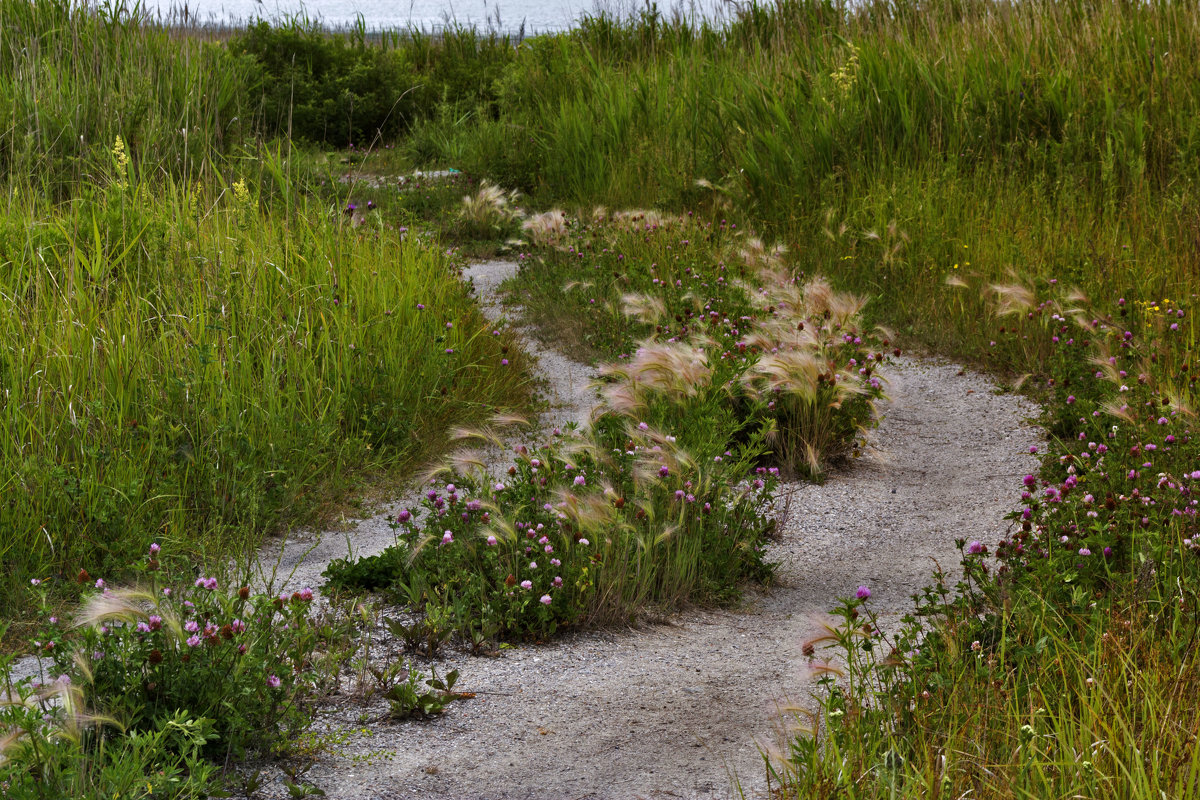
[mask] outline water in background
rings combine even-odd
[[[236,26],[257,18],[276,20],[302,15],[319,20],[325,27],[336,29],[356,26],[360,15],[367,30],[416,28],[430,32],[457,25],[515,33],[522,31],[527,35],[565,30],[577,22],[582,15],[603,11],[624,17],[645,8],[645,3],[586,0],[308,0],[189,0],[185,5],[178,0],[145,0],[142,7],[152,15],[178,20],[185,15],[188,21],[221,26]],[[691,19],[717,19],[734,0],[687,0],[680,4],[659,3],[659,10],[666,14],[679,13]]]

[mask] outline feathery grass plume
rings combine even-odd
[[[817,276],[802,286],[803,307],[805,311],[805,316],[812,318],[822,316],[827,313],[832,315],[834,299],[836,294],[831,285],[825,278]]]
[[[869,367],[861,376],[843,363],[846,356],[841,355],[850,334],[860,328],[859,317],[866,300],[855,295],[835,291],[825,278],[817,276],[800,285],[788,272],[776,266],[765,266],[758,271],[759,287],[750,294],[757,307],[774,309],[775,313],[757,321],[740,343],[761,352],[738,379],[740,387],[772,410],[773,427],[768,436],[783,464],[814,476],[821,475],[823,462],[844,452],[874,415],[874,402],[868,398],[879,386],[866,383]],[[866,398],[866,402],[849,416],[841,409],[850,398]]]
[[[451,439],[457,441],[475,440],[499,448],[504,449],[504,441],[495,431],[488,427],[478,427],[456,426],[450,432]]]
[[[829,367],[828,362],[811,349],[793,349],[762,356],[744,372],[740,379],[747,389],[760,394],[785,393],[799,398],[805,402],[815,402],[820,385],[820,381]]]
[[[532,424],[527,416],[511,412],[500,412],[495,414],[488,420],[488,424],[502,429],[512,427],[529,428]]]
[[[699,312],[703,310],[707,302],[706,298],[692,290],[690,290],[679,298],[680,301],[691,306],[694,311]]]
[[[673,217],[665,217],[655,210],[627,210],[617,212],[611,216],[612,223],[618,230],[631,231],[656,229],[669,226],[679,220]]]
[[[473,474],[479,476],[487,473],[487,465],[479,451],[467,449],[452,452],[447,458],[448,465],[453,473],[465,476]]]
[[[637,293],[628,293],[621,298],[623,315],[639,320],[648,325],[655,325],[667,314],[664,300],[656,296]]]
[[[733,207],[733,196],[736,184],[736,178],[732,176],[719,183],[715,183],[705,178],[699,178],[694,181],[695,186],[709,191],[713,208],[725,210]]]
[[[74,741],[78,742],[84,730],[88,728],[95,728],[107,725],[122,728],[114,718],[90,712],[86,709],[82,687],[57,681],[48,686],[44,686],[39,690],[40,702],[56,704],[60,709],[56,726],[59,734]]]
[[[494,504],[489,503],[484,505],[489,511],[490,515],[488,524],[479,531],[479,538],[486,541],[488,536],[494,536],[498,540],[512,543],[518,540],[519,534],[512,522],[503,512],[501,508]]]
[[[653,537],[651,541],[652,546],[656,547],[672,540],[681,527],[676,523],[671,523],[662,527]]]
[[[475,195],[464,195],[459,212],[460,221],[480,232],[504,231],[522,216],[522,210],[515,205],[519,196],[516,190],[508,192],[484,179]]]
[[[608,499],[601,493],[589,492],[577,493],[565,487],[555,489],[552,502],[554,507],[580,530],[588,532],[614,530],[620,523],[616,510]]]
[[[636,416],[644,412],[648,405],[644,392],[640,391],[633,383],[626,380],[622,380],[617,382],[605,385],[600,388],[602,403],[592,409],[592,422],[611,412],[630,417]]]
[[[1165,392],[1168,402],[1168,407],[1177,412],[1189,418],[1195,419],[1197,415],[1195,410],[1187,400],[1176,390],[1172,388]]]
[[[4,765],[6,761],[10,759],[9,753],[15,751],[22,739],[26,735],[24,730],[16,729],[11,729],[0,734],[0,766]],[[4,701],[0,701],[0,706],[4,705]]]
[[[568,221],[565,213],[559,209],[553,209],[526,219],[522,226],[534,244],[538,246],[551,246],[560,248],[568,232]]]
[[[1104,379],[1116,386],[1120,386],[1123,380],[1120,375],[1118,369],[1110,360],[1110,350],[1106,342],[1100,341],[1094,345],[1096,350],[1095,354],[1088,359],[1089,363],[1094,366],[1098,367],[1098,371],[1102,373]]]
[[[737,255],[741,263],[748,267],[754,268],[763,267],[771,269],[782,269],[787,250],[785,246],[778,244],[768,248],[760,238],[751,236],[746,238],[742,246],[738,251]]]
[[[1136,424],[1136,418],[1130,413],[1129,408],[1122,398],[1112,398],[1104,402],[1100,405],[1100,409],[1109,415],[1120,419],[1129,424]]]
[[[451,465],[445,462],[435,462],[418,471],[415,477],[417,486],[422,486],[436,482],[440,477],[454,474]]]
[[[38,686],[35,691],[13,698],[0,699],[0,707],[17,706],[31,710],[55,707],[54,713],[43,733],[50,739],[65,738],[78,743],[85,728],[93,728],[107,725],[124,730],[118,721],[111,717],[90,712],[86,708],[82,687],[61,680]],[[0,736],[0,764],[4,763],[7,753],[20,746],[26,731],[10,730]]]
[[[1064,301],[1073,305],[1082,307],[1090,305],[1090,301],[1085,292],[1078,287],[1073,286],[1062,295]]]
[[[95,626],[110,621],[132,622],[146,619],[149,615],[146,607],[156,604],[156,597],[150,592],[133,589],[115,589],[92,595],[86,599],[77,612],[73,623],[75,627]]]
[[[700,386],[708,386],[712,374],[705,351],[687,342],[662,343],[646,341],[638,348],[633,357],[623,364],[609,364],[600,369],[600,375],[626,382],[637,390],[647,389],[675,398],[694,396]]]
[[[969,288],[969,284],[961,276],[956,273],[949,273],[945,278],[944,282],[948,287],[964,289]]]
[[[825,663],[817,662],[807,666],[807,670],[811,678],[817,678],[825,676],[842,677],[846,676],[844,670],[830,663]]]
[[[1012,382],[1012,390],[1015,392],[1019,392],[1026,382],[1033,377],[1033,374],[1028,372],[1020,375]]]
[[[845,220],[841,221],[834,229],[834,219],[837,213],[831,208],[826,211],[824,223],[822,230],[823,235],[828,239],[835,242],[843,237],[849,232],[850,228],[849,224]]]
[[[649,440],[653,445],[640,447],[635,453],[634,476],[635,484],[643,485],[661,482],[660,469],[665,466],[671,475],[690,474],[698,467],[695,460],[684,448],[664,437],[656,437]]]
[[[1006,316],[1027,313],[1036,307],[1037,303],[1034,293],[1027,287],[1018,283],[1001,284],[997,283],[989,286],[989,290],[996,296],[996,312],[998,316]]]
[[[601,463],[605,462],[606,455],[600,448],[595,439],[586,430],[577,435],[565,436],[559,440],[557,448],[558,457],[567,461],[589,459]]]
[[[406,560],[406,566],[411,568],[424,550],[432,543],[441,544],[441,537],[431,532],[422,536],[412,544]]]

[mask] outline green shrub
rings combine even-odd
[[[513,57],[507,38],[498,35],[480,36],[474,29],[458,28],[434,38],[417,31],[380,34],[372,40],[362,28],[349,35],[332,34],[322,29],[317,21],[298,18],[277,26],[262,19],[228,42],[231,52],[251,57],[256,67],[256,96],[261,96],[265,131],[299,140],[362,148],[372,145],[380,138],[388,142],[419,120],[434,116],[437,107],[484,109],[484,117],[491,117],[492,85],[502,66]]]
[[[521,446],[505,479],[497,481],[464,467],[448,476],[452,482],[429,489],[419,515],[402,509],[395,523],[399,543],[378,556],[332,564],[326,574],[333,585],[345,588],[390,590],[425,618],[447,616],[447,627],[470,640],[479,634],[543,638],[564,627],[628,621],[649,602],[729,601],[745,579],[763,580],[770,572],[761,557],[765,521],[758,519],[756,507],[769,488],[761,478],[743,492],[728,484],[729,476],[741,475],[757,451],[751,445],[724,464],[701,463],[675,444],[674,438],[644,426],[630,428],[612,419],[601,427],[596,441],[567,439],[530,452]],[[471,464],[472,457],[464,454],[458,463]]]

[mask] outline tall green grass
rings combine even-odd
[[[499,116],[494,120],[441,116],[419,124],[413,136],[420,152],[516,187],[546,202],[673,208],[708,202],[730,203],[729,214],[790,243],[808,269],[827,271],[834,260],[840,285],[872,294],[877,316],[898,326],[915,341],[975,358],[991,358],[989,342],[970,332],[980,307],[946,310],[948,296],[939,283],[955,265],[987,279],[1003,279],[1009,269],[1077,282],[1097,296],[1157,291],[1191,281],[1190,254],[1196,238],[1200,87],[1193,79],[1200,15],[1192,4],[1159,3],[952,0],[855,4],[806,0],[747,7],[724,25],[694,24],[648,15],[622,22],[600,16],[568,34],[525,41],[497,84]],[[878,246],[893,221],[896,225],[887,249]],[[701,177],[719,188],[714,192],[695,185]]]
[[[72,186],[90,180],[108,163],[107,153],[118,135],[127,143],[130,158],[148,174],[152,168],[175,176],[197,174],[207,162],[223,157],[251,131],[256,108],[247,90],[249,58],[235,56],[226,48],[149,24],[141,7],[121,4],[94,6],[59,0],[3,0],[0,4],[0,173],[30,180],[59,198],[69,196]]]
[[[340,206],[326,206],[295,193],[281,158],[265,152],[243,162],[246,177],[229,186],[212,182],[151,184],[129,164],[64,204],[51,204],[27,186],[14,185],[0,211],[0,461],[7,499],[0,512],[4,607],[15,601],[13,586],[30,578],[115,568],[156,540],[168,540],[193,553],[221,553],[254,544],[259,535],[281,524],[309,519],[364,471],[385,472],[436,448],[446,427],[521,401],[525,392],[520,358],[501,368],[503,341],[482,318],[445,255],[427,245],[409,241],[374,212],[355,225]]]

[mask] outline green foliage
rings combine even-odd
[[[182,800],[202,800],[220,785],[218,768],[204,759],[199,751],[212,739],[211,720],[197,719],[183,711],[164,719],[151,729],[115,734],[100,721],[89,720],[79,706],[83,694],[60,685],[35,691],[26,686],[19,687],[12,702],[0,710],[0,722],[5,734],[0,740],[0,785],[5,797],[17,800],[41,800],[48,797],[74,797],[96,800],[119,797],[138,798],[167,797]]]
[[[588,218],[572,219],[557,211],[529,218],[524,229],[537,248],[523,256],[521,275],[509,285],[520,302],[534,309],[552,340],[586,356],[600,355],[618,361],[604,370],[618,380],[633,377],[633,385],[658,382],[658,373],[671,372],[684,386],[669,403],[651,402],[639,412],[646,421],[680,428],[687,445],[718,456],[730,441],[740,441],[748,431],[770,429],[771,460],[789,471],[819,478],[828,465],[848,454],[874,416],[874,400],[881,396],[882,383],[873,375],[889,342],[868,331],[860,318],[864,300],[832,289],[827,281],[788,269],[785,247],[769,247],[724,219],[641,211],[609,213],[597,208]],[[663,357],[678,358],[677,342],[695,342],[708,366],[696,373],[685,363],[658,364]],[[619,407],[635,398],[609,393]],[[682,421],[703,418],[703,426]]]
[[[453,688],[458,678],[458,670],[452,670],[441,680],[433,670],[431,677],[422,681],[422,674],[410,662],[407,680],[397,684],[387,691],[385,696],[389,703],[390,715],[393,719],[403,719],[414,716],[428,717],[443,713],[451,702],[470,696],[462,693],[454,692]]]
[[[256,85],[261,92],[263,121],[267,132],[304,141],[364,148],[381,138],[386,142],[408,129],[415,121],[434,116],[435,107],[461,108],[489,115],[493,98],[492,85],[503,65],[512,59],[512,49],[507,37],[491,34],[484,36],[469,28],[450,29],[435,38],[414,30],[368,37],[361,28],[348,35],[330,34],[315,20],[297,18],[280,25],[261,20],[228,42],[229,51],[253,58]]]
[[[215,577],[180,583],[180,575],[194,572],[186,559],[168,557],[156,543],[136,569],[137,588],[112,588],[97,580],[71,621],[61,620],[45,606],[48,584],[38,581],[33,590],[42,608],[42,626],[31,646],[39,661],[38,680],[28,679],[15,685],[5,672],[9,701],[0,706],[0,781],[10,797],[80,796],[85,797],[146,796],[203,797],[219,786],[218,768],[209,762],[286,750],[293,736],[308,724],[311,700],[336,680],[336,664],[317,655],[334,651],[347,630],[311,615],[312,590],[277,596],[241,589],[223,590]]]
[[[871,372],[885,356],[871,352],[858,318],[861,300],[835,292],[821,279],[804,281],[784,268],[781,252],[708,223],[644,212],[596,213],[586,224],[555,211],[526,220],[525,231],[542,248],[524,259],[512,291],[538,309],[553,307],[585,342],[612,347],[591,429],[532,451],[521,445],[506,479],[496,481],[469,452],[452,456],[446,483],[432,482],[419,514],[404,509],[395,521],[398,543],[377,556],[333,563],[326,574],[335,587],[392,590],[415,616],[410,622],[392,622],[393,632],[413,652],[432,654],[452,630],[473,644],[491,635],[549,637],[562,627],[627,621],[649,603],[727,602],[736,598],[742,582],[770,577],[761,552],[771,525],[762,508],[781,469],[818,476],[826,465],[850,449],[864,426],[870,424],[881,385]],[[468,436],[500,446],[497,431],[485,430]],[[641,322],[630,325],[621,309]],[[639,331],[650,336],[631,345]]]
[[[945,288],[945,278],[966,272],[988,281],[1004,281],[1013,268],[1031,277],[1076,282],[1096,296],[1178,296],[1191,291],[1193,242],[1196,238],[1196,113],[1200,95],[1190,73],[1197,11],[1190,4],[1099,2],[962,2],[849,4],[819,0],[789,0],[744,8],[721,29],[648,15],[628,21],[594,18],[572,32],[523,42],[497,82],[499,118],[449,116],[421,122],[410,136],[423,155],[518,188],[540,203],[680,208],[708,202],[722,215],[788,242],[802,266],[875,300],[868,313],[910,341],[1019,373],[1035,368],[1000,356],[976,323],[985,306]],[[697,178],[720,187],[715,193],[696,187]]]
[[[762,558],[762,538],[767,526],[756,514],[756,503],[769,490],[763,479],[739,492],[726,483],[730,476],[742,474],[762,443],[752,442],[739,456],[706,468],[655,431],[628,430],[614,419],[603,427],[598,446],[570,439],[532,451],[521,447],[505,481],[494,481],[484,474],[456,473],[445,486],[429,490],[418,515],[403,509],[395,524],[399,544],[374,557],[332,564],[326,573],[334,587],[360,589],[390,588],[419,615],[411,624],[392,620],[392,632],[412,650],[432,655],[445,636],[455,631],[470,642],[478,628],[492,635],[545,638],[563,627],[628,620],[649,602],[726,601],[735,598],[741,581],[765,579],[770,573]],[[654,461],[653,475],[644,473],[648,459]]]
[[[280,158],[264,151],[252,163],[261,168],[226,189],[220,185],[150,184],[129,164],[66,206],[50,205],[33,198],[0,206],[0,379],[8,391],[0,399],[0,463],[11,484],[0,514],[5,564],[3,604],[13,608],[15,587],[33,577],[117,570],[159,535],[196,554],[252,546],[260,534],[285,521],[309,519],[346,487],[355,471],[394,469],[437,446],[445,426],[477,418],[522,399],[521,357],[500,369],[504,336],[493,336],[443,253],[405,238],[371,211],[359,226],[350,217],[295,193]]]
[[[1171,298],[1093,306],[1077,293],[1012,284],[989,290],[1005,346],[1034,354],[1049,371],[1047,416],[1056,435],[1038,476],[1029,475],[1009,533],[993,546],[961,540],[964,579],[952,588],[943,575],[919,596],[915,611],[893,637],[881,634],[878,621],[857,598],[841,605],[841,624],[823,640],[845,666],[827,677],[822,710],[790,745],[789,756],[771,766],[787,797],[827,797],[852,784],[860,797],[1029,796],[1187,797],[1200,790],[1200,763],[1192,740],[1200,714],[1187,692],[1200,675],[1196,649],[1200,547],[1195,531],[1195,394],[1196,344],[1191,303]]]
[[[198,37],[179,37],[148,22],[145,9],[120,3],[83,5],[62,0],[3,0],[0,9],[0,174],[25,176],[58,198],[69,194],[70,188],[108,170],[110,146],[118,136],[128,144],[130,160],[144,171],[161,170],[178,177],[199,174],[211,161],[218,161],[249,132],[253,108],[247,89],[248,61]]]
[[[172,562],[192,573],[187,559],[169,558],[154,544],[148,558],[135,569],[142,576],[134,588],[110,588],[97,579],[94,593],[85,594],[72,625],[58,619],[43,606],[43,626],[33,644],[42,677],[82,689],[123,732],[157,730],[182,712],[204,722],[210,734],[199,752],[212,757],[244,756],[247,751],[266,753],[285,748],[290,737],[307,723],[307,700],[323,690],[331,677],[314,661],[317,650],[325,650],[346,632],[315,619],[309,609],[314,594],[308,589],[286,595],[253,592],[249,587],[222,589],[217,578],[201,577],[187,583],[165,565]],[[35,592],[44,600],[48,586],[38,585]]]

